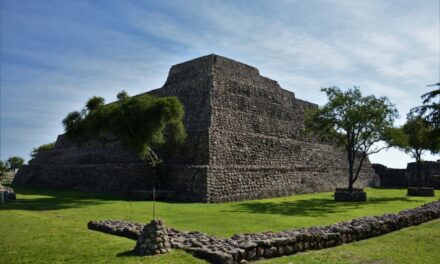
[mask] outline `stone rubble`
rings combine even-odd
[[[118,236],[125,237],[130,239],[137,240],[141,232],[144,225],[139,223],[123,221],[115,220],[107,220],[103,221],[88,221],[88,229],[97,231]]]
[[[171,246],[169,237],[167,229],[164,224],[162,220],[152,220],[150,223],[144,226],[137,240],[137,243],[134,250],[135,253],[141,255],[150,255],[163,254],[168,253]]]
[[[440,201],[435,201],[416,208],[403,211],[396,214],[385,214],[381,216],[365,217],[346,222],[342,222],[327,226],[320,226],[288,230],[280,232],[270,232],[237,234],[227,239],[222,239],[199,232],[184,232],[171,228],[167,230],[171,248],[186,250],[197,257],[208,260],[212,263],[231,264],[295,254],[299,252],[322,249],[386,234],[406,227],[413,226],[432,220],[440,218]],[[141,231],[140,224],[117,221],[93,221],[88,224],[90,229],[134,239],[135,234],[139,235]]]

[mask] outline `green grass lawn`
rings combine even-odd
[[[93,220],[116,219],[143,222],[148,222],[152,214],[152,202],[130,201],[111,196],[70,191],[54,191],[20,187],[16,189],[17,201],[0,206],[0,263],[55,263],[60,262],[85,263],[205,263],[184,252],[175,250],[171,253],[163,256],[141,257],[131,256],[128,252],[133,249],[135,242],[127,239],[87,230],[87,221]],[[183,230],[197,230],[221,237],[226,237],[235,233],[269,231],[277,231],[314,225],[324,225],[355,218],[397,212],[407,208],[415,207],[430,201],[438,200],[440,196],[428,198],[405,196],[406,190],[386,189],[367,189],[369,200],[365,203],[335,203],[330,193],[308,194],[279,198],[219,204],[173,203],[157,202],[156,207],[157,215],[164,220],[167,226]],[[440,219],[420,226],[406,229],[377,238],[329,249],[304,253],[288,257],[267,260],[263,263],[431,263],[440,258]]]

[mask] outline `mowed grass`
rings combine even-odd
[[[182,251],[175,250],[171,253],[163,256],[145,257],[137,257],[130,254],[136,242],[127,239],[87,230],[87,221],[93,220],[115,219],[142,222],[148,222],[152,215],[152,202],[144,201],[131,201],[112,196],[70,191],[56,191],[33,188],[17,187],[16,191],[18,200],[0,206],[0,263],[55,263],[59,262],[86,263],[206,263]],[[188,231],[195,230],[222,237],[227,237],[236,233],[270,231],[278,231],[300,227],[329,224],[359,217],[393,213],[439,199],[440,195],[431,198],[405,196],[406,190],[400,189],[367,189],[369,200],[364,203],[335,203],[331,193],[309,194],[278,198],[219,204],[179,203],[156,202],[156,214],[170,227]],[[373,263],[429,263],[440,258],[440,220],[417,226],[380,237],[321,251],[313,251],[288,257],[268,260],[264,263]]]

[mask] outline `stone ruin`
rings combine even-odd
[[[400,188],[413,187],[418,185],[418,170],[416,162],[410,162],[405,169],[401,169],[389,168],[381,164],[374,164],[372,165],[376,173],[380,179],[380,185],[383,187]],[[440,160],[436,161],[423,161],[421,164],[421,181],[422,186],[427,187],[431,187],[440,190]]]
[[[15,177],[14,184],[29,184],[49,187],[128,194],[136,190],[152,190],[153,186],[168,190],[168,198],[184,201],[211,202],[221,202],[274,197],[303,193],[334,191],[335,187],[347,187],[347,163],[345,153],[333,145],[304,137],[302,133],[304,126],[304,114],[306,109],[318,106],[296,98],[294,93],[281,88],[277,82],[260,75],[256,68],[218,55],[209,55],[172,66],[164,86],[147,93],[158,96],[177,96],[185,107],[184,121],[188,136],[184,146],[166,145],[157,150],[165,162],[162,168],[167,179],[161,178],[131,151],[123,147],[118,142],[106,143],[92,141],[80,145],[74,144],[63,135],[58,136],[54,149],[38,155],[31,164],[23,167]],[[367,159],[356,186],[363,187],[377,184],[377,178]]]

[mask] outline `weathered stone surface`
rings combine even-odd
[[[4,186],[0,184],[0,202],[2,202],[14,200],[16,199],[16,196],[14,191],[13,188],[7,187]]]
[[[271,197],[313,192],[330,191],[347,185],[347,164],[344,152],[333,145],[304,137],[301,132],[304,126],[304,111],[317,105],[296,98],[294,93],[281,88],[277,82],[260,75],[257,68],[216,55],[210,55],[172,66],[166,82],[162,88],[150,91],[149,94],[160,96],[177,96],[185,107],[184,121],[188,136],[184,145],[179,147],[167,145],[158,150],[165,163],[163,175],[169,175],[165,185],[159,180],[156,174],[132,153],[115,141],[104,145],[99,142],[90,142],[78,146],[70,142],[63,136],[59,136],[54,149],[39,155],[32,164],[21,169],[14,182],[61,188],[129,193],[133,189],[152,189],[153,185],[174,192],[174,199],[185,201],[220,202]],[[361,187],[375,184],[376,178],[369,161],[366,161],[357,184]]]
[[[171,247],[188,251],[197,257],[205,259],[213,263],[239,263],[266,258],[272,258],[284,255],[289,255],[308,250],[314,250],[336,246],[344,243],[348,243],[381,235],[407,227],[417,225],[431,220],[440,218],[440,201],[435,201],[416,208],[403,211],[396,214],[385,214],[381,216],[365,217],[346,222],[342,222],[327,226],[303,228],[278,232],[268,232],[249,234],[238,234],[226,239],[222,239],[198,232],[184,232],[173,229],[167,230]],[[94,230],[110,233],[109,230],[114,230],[113,234],[128,237],[126,233],[119,231],[124,229],[124,225],[131,227],[141,225],[125,222],[107,221],[93,222]],[[135,232],[140,236],[140,231],[138,227]],[[96,226],[107,226],[97,228]],[[130,238],[137,240],[130,235]]]

